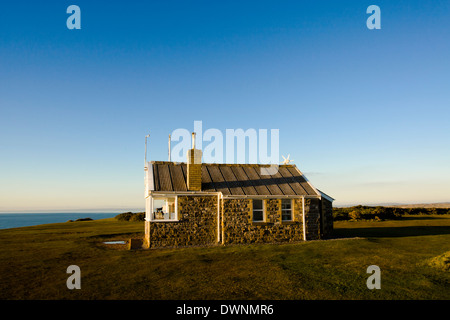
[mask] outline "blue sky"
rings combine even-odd
[[[152,160],[167,160],[167,136],[178,127],[192,131],[194,120],[202,120],[204,129],[280,129],[280,155],[289,155],[314,185],[335,198],[335,205],[358,204],[443,202],[450,200],[450,3],[445,1],[146,1],[19,1],[0,5],[0,212],[22,211],[137,210],[143,208],[143,174],[144,136],[150,132],[148,157]],[[381,30],[368,30],[366,8],[373,3],[381,8]],[[81,30],[67,30],[67,6],[77,4],[81,10]]]

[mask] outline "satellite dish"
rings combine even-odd
[[[283,156],[282,156],[284,160],[282,163],[284,165],[290,164],[288,163],[295,161],[292,159],[290,159],[290,154],[288,154],[287,158]]]

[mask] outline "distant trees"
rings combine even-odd
[[[444,208],[402,208],[392,207],[374,206],[376,207],[357,205],[359,206],[337,208],[333,208],[333,216],[334,220],[375,220],[396,219],[401,217],[404,215],[433,215],[450,214],[450,209]]]

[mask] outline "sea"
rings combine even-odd
[[[94,220],[109,218],[114,217],[120,213],[88,213],[82,212],[84,213],[0,213],[0,229],[13,228],[55,223],[66,222],[69,220],[73,220],[86,218],[90,218]]]

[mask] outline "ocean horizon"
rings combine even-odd
[[[97,212],[93,213],[85,212],[75,212],[71,213],[65,212],[61,213],[55,212],[53,213],[0,213],[0,229],[5,229],[23,227],[40,225],[44,224],[59,223],[66,222],[69,220],[73,220],[86,218],[90,218],[94,220],[109,218],[114,217],[122,212],[113,212],[101,213]]]

